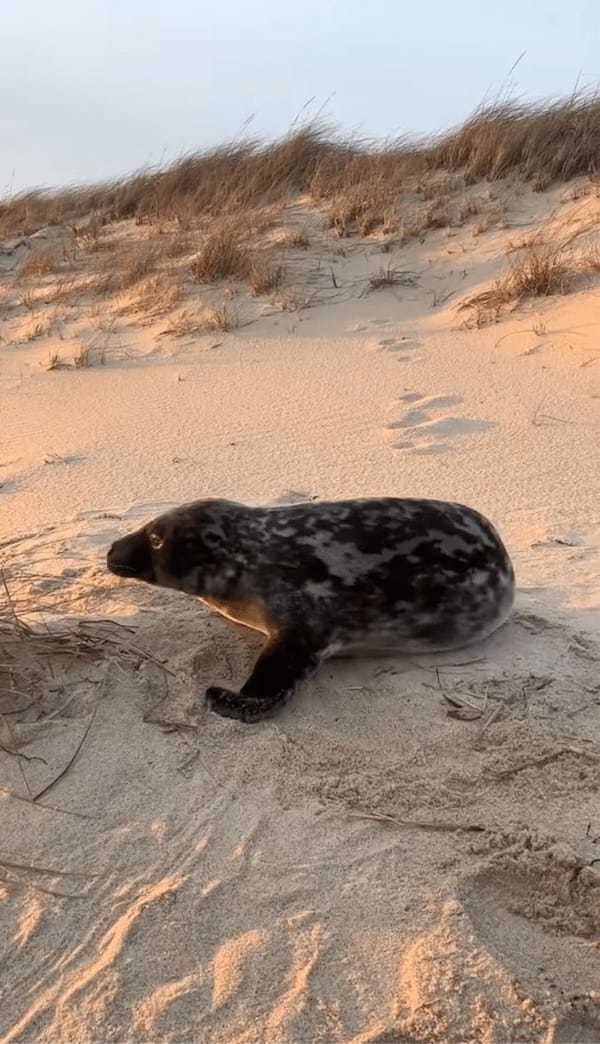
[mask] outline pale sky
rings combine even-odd
[[[0,21],[0,195],[36,185],[61,185],[112,177],[238,136],[250,117],[249,133],[269,137],[282,134],[309,100],[308,115],[318,111],[342,128],[375,137],[428,133],[461,121],[483,98],[492,98],[505,86],[513,62],[526,51],[510,79],[511,93],[530,99],[567,94],[578,84],[588,87],[600,82],[600,3],[596,0],[265,0],[15,0],[3,0]]]

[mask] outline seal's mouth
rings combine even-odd
[[[110,572],[118,576],[125,577],[138,577],[139,573],[135,570],[129,567],[112,560],[109,552],[107,559],[107,565]]]
[[[151,553],[144,532],[130,535],[114,542],[108,551],[106,562],[108,570],[115,575],[124,578],[142,580],[152,583],[155,579]]]
[[[150,565],[142,569],[137,569],[116,560],[109,551],[107,558],[107,566],[109,571],[120,578],[137,580],[152,584],[156,583],[154,571]]]

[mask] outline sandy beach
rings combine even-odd
[[[286,267],[282,289],[256,297],[236,283],[195,289],[194,308],[228,307],[238,323],[227,329],[184,328],[189,299],[155,314],[134,309],[136,286],[107,302],[76,301],[64,311],[47,291],[56,273],[12,283],[23,259],[71,242],[62,224],[3,242],[0,269],[5,305],[0,322],[0,553],[7,607],[38,632],[38,641],[0,641],[0,1040],[28,1043],[397,1044],[600,1041],[600,282],[589,265],[566,294],[523,299],[490,317],[465,303],[495,283],[523,241],[570,242],[574,257],[597,246],[600,203],[593,182],[582,178],[541,192],[518,182],[470,185],[461,194],[503,214],[477,229],[475,216],[402,239],[377,233],[342,238],[325,224],[321,207],[304,196],[280,209],[260,241]],[[209,495],[263,504],[372,495],[431,497],[469,503],[495,522],[515,563],[518,592],[514,616],[497,634],[469,650],[439,656],[327,663],[273,721],[247,726],[208,714],[202,696],[209,683],[240,684],[262,639],[217,617],[190,597],[119,580],[105,570],[109,543],[170,505]],[[123,220],[109,234],[135,247],[154,231]],[[62,650],[39,639],[46,626],[74,634]],[[379,289],[370,282],[383,270],[397,274]],[[308,243],[293,245],[300,228]]]

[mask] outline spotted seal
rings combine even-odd
[[[238,693],[214,686],[206,692],[209,707],[220,715],[251,723],[270,715],[323,658],[336,655],[432,652],[458,648],[492,634],[508,617],[514,598],[514,571],[508,554],[494,526],[477,511],[459,504],[420,499],[383,498],[301,503],[283,506],[251,507],[221,499],[204,499],[175,508],[111,545],[106,562],[112,573],[195,595],[227,618],[264,633],[268,638],[251,674]]]

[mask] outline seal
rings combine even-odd
[[[187,592],[231,620],[264,633],[268,638],[250,676],[237,693],[214,685],[206,691],[208,705],[217,714],[251,723],[271,715],[324,658],[337,655],[394,654],[451,650],[487,637],[507,619],[514,600],[514,571],[508,554],[494,526],[478,512],[461,504],[421,499],[373,498],[262,507],[250,507],[223,499],[203,499],[173,509],[111,545],[106,563],[113,574]]]

